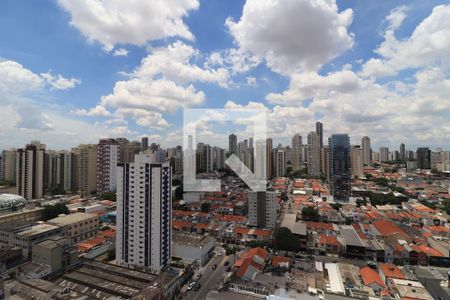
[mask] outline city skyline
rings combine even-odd
[[[313,130],[316,121],[323,123],[323,137],[328,138],[334,133],[348,133],[351,141],[360,141],[363,136],[370,136],[373,149],[385,146],[396,149],[401,142],[413,149],[424,146],[445,148],[450,136],[448,102],[444,95],[449,95],[448,57],[450,44],[448,40],[450,7],[443,1],[417,1],[380,3],[373,1],[366,4],[329,1],[315,6],[313,1],[275,1],[271,7],[266,2],[238,1],[224,5],[213,1],[183,1],[177,11],[168,3],[155,8],[153,3],[136,6],[114,2],[110,4],[60,1],[26,5],[11,1],[1,3],[1,27],[12,29],[12,33],[0,32],[0,76],[5,79],[0,86],[0,106],[0,144],[3,148],[20,147],[32,140],[41,140],[53,149],[68,149],[82,143],[95,143],[100,138],[125,137],[132,141],[148,135],[150,143],[156,142],[166,147],[182,144],[182,108],[263,108],[268,110],[268,134],[276,143],[288,144],[293,135],[299,132],[304,137]],[[275,21],[278,25],[270,38],[262,39],[260,29],[274,28]],[[159,17],[158,22],[148,23],[142,15],[154,13]],[[87,23],[80,13],[88,8],[91,23]],[[41,22],[35,23],[31,15],[41,13]],[[136,23],[121,24],[134,16],[138,16]],[[426,43],[428,36],[434,36],[437,43]],[[303,18],[279,17],[292,13]],[[133,35],[123,34],[122,26]],[[323,20],[315,27],[314,20]]]

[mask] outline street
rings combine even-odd
[[[208,264],[202,267],[203,272],[201,272],[202,276],[198,282],[201,284],[201,288],[197,292],[193,289],[189,291],[186,291],[184,299],[193,300],[197,300],[205,299],[208,292],[211,290],[216,288],[219,282],[221,282],[226,272],[224,264],[227,260],[232,264],[233,261],[231,256],[225,256],[223,249],[219,250],[222,256],[216,256],[211,259]],[[212,266],[217,263],[217,269],[212,271]]]

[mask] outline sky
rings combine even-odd
[[[349,133],[352,144],[360,144],[362,136],[370,136],[373,147],[388,146],[396,149],[403,142],[411,149],[421,146],[450,148],[450,1],[262,0],[186,0],[120,1],[59,0],[25,1],[3,0],[0,4],[0,148],[21,147],[32,140],[39,140],[52,149],[68,149],[82,143],[96,143],[100,137],[126,137],[131,140],[144,136],[166,147],[183,144],[183,113],[187,109],[258,109],[267,112],[267,136],[273,137],[276,143],[289,144],[293,134],[300,133],[306,143],[306,135],[315,128],[315,121],[323,122],[325,138],[334,133]],[[198,129],[199,135],[211,144],[228,145],[226,135],[236,130],[236,125],[205,121]],[[241,132],[242,137],[250,133],[248,125]]]

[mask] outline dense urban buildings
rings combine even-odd
[[[154,157],[149,154],[137,154],[133,163],[125,163],[118,168],[117,213],[117,240],[116,245],[117,253],[116,258],[119,265],[130,267],[135,266],[144,268],[158,274],[169,265],[171,257],[172,230],[171,226],[172,214],[171,187],[172,176],[170,167],[168,163],[156,163]]]
[[[119,157],[119,142],[113,139],[101,139],[97,146],[97,193],[102,194],[106,192],[116,192],[116,170]]]

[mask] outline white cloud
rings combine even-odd
[[[401,6],[394,8],[390,13],[385,19],[388,23],[388,28],[394,30],[398,29],[401,25],[406,17],[407,17],[407,13],[409,9],[407,6]]]
[[[252,76],[247,76],[245,80],[246,80],[246,85],[255,87],[257,86],[257,82],[256,78]]]
[[[160,130],[169,127],[170,125],[163,117],[161,113],[147,110],[146,109],[132,108],[120,108],[116,110],[115,115],[120,118],[129,117],[133,117],[138,125],[142,127],[150,127],[151,129]]]
[[[138,108],[161,111],[174,112],[181,107],[186,107],[203,103],[205,96],[203,92],[197,91],[193,85],[185,87],[176,84],[172,81],[162,80],[163,79],[154,81],[150,79],[140,78],[134,78],[127,81],[122,81],[116,82],[113,93],[102,97],[101,105],[119,108]]]
[[[74,114],[82,116],[110,116],[111,114],[105,107],[101,105],[98,105],[88,110],[84,109],[78,109],[72,112],[74,113]]]
[[[384,42],[374,51],[382,58],[378,59],[372,59],[364,64],[360,73],[364,77],[376,77],[396,74],[400,70],[426,67],[431,66],[438,66],[446,70],[450,69],[450,5],[441,5],[435,7],[430,15],[417,26],[411,36],[405,39],[400,40],[396,38],[395,31],[400,25],[406,15],[406,9],[402,7],[393,10],[386,19],[390,24],[384,34]]]
[[[229,79],[228,71],[224,68],[212,69],[204,69],[192,63],[192,60],[200,56],[200,52],[192,47],[182,42],[178,41],[166,47],[156,48],[151,49],[151,53],[142,60],[141,64],[134,73],[134,77],[145,78],[152,78],[158,75],[161,75],[163,79],[171,80],[177,83],[184,84],[188,82],[198,81],[205,82],[215,83],[223,87],[227,87]]]
[[[14,61],[8,60],[0,61],[0,93],[4,97],[11,94],[18,95],[35,91],[42,89],[44,85],[44,80],[40,76],[25,68],[20,64]]]
[[[272,70],[285,74],[289,74],[301,70],[311,71],[316,70],[326,63],[353,46],[353,36],[347,30],[352,21],[353,13],[351,9],[339,12],[335,0],[247,0],[244,6],[242,16],[238,22],[228,18],[226,24],[237,43],[241,51],[250,53],[260,59],[265,59],[268,65]]]
[[[118,48],[120,49],[115,49],[112,54],[114,56],[127,56],[128,54],[128,50],[127,50],[123,48]]]
[[[40,75],[51,88],[51,89],[62,90],[73,88],[78,84],[82,83],[79,79],[73,78],[66,78],[59,74],[55,76],[51,74],[51,70],[47,71],[49,72],[44,73],[40,73]]]
[[[132,44],[142,46],[146,45],[149,41],[178,36],[192,41],[194,37],[183,20],[191,10],[197,10],[199,6],[198,0],[163,0],[141,1],[126,1],[118,0],[100,1],[78,0],[58,0],[59,5],[71,15],[71,19],[70,23],[76,28],[90,41],[97,41],[101,43],[106,51],[112,51],[115,45],[120,44]]]

